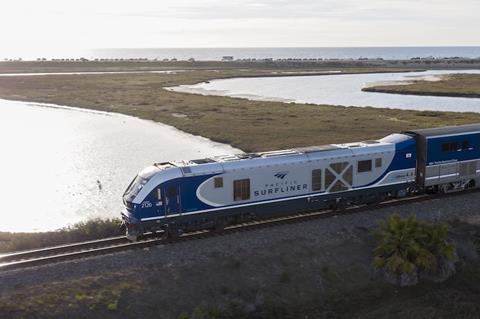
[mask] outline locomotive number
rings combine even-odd
[[[141,208],[150,208],[152,207],[152,203],[148,201],[144,201],[143,203],[142,201]]]

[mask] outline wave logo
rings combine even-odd
[[[280,179],[283,179],[287,176],[288,172],[289,171],[281,171],[283,172],[279,172],[274,175],[276,177]]]

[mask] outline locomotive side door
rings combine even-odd
[[[416,182],[418,186],[424,187],[425,185],[426,171],[427,159],[428,143],[427,139],[423,136],[419,135],[416,136],[417,149],[416,156],[417,154],[416,167]]]
[[[165,210],[165,213],[167,216],[172,214],[176,214],[181,212],[180,197],[180,185],[176,182],[171,182],[173,183],[168,183],[164,185]]]

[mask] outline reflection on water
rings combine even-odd
[[[223,95],[235,97],[242,97],[250,99],[292,101],[306,103],[325,104],[351,106],[365,106],[420,110],[471,112],[480,112],[480,98],[438,97],[390,94],[384,93],[362,92],[361,89],[374,83],[418,79],[417,76],[424,76],[429,77],[440,74],[463,73],[480,73],[480,70],[456,71],[436,71],[401,73],[337,75],[289,77],[253,78],[241,78],[212,81],[189,86],[182,86],[170,89],[177,91],[213,95]]]
[[[25,231],[54,229],[92,217],[118,217],[121,210],[121,195],[128,184],[137,172],[146,166],[155,162],[179,159],[188,159],[206,156],[241,152],[228,146],[181,132],[171,127],[122,115],[74,109],[42,107],[37,104],[0,100],[0,175],[2,179],[0,186],[1,201],[0,220],[0,231]]]

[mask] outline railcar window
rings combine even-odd
[[[364,172],[368,172],[372,170],[372,160],[364,160],[362,161],[358,161],[358,165],[357,170],[359,173]]]
[[[221,177],[216,177],[218,178],[214,178],[214,187],[217,188],[222,188],[223,186],[223,178]]]
[[[458,150],[458,146],[457,143],[444,143],[446,144],[442,144],[442,151],[445,152],[454,152]]]
[[[466,140],[462,143],[462,150],[468,150],[470,147],[469,142],[470,141]]]
[[[234,201],[246,200],[250,199],[250,179],[245,179],[241,180],[236,180],[233,182],[234,190]]]
[[[376,158],[375,161],[375,167],[377,168],[382,167],[382,158]]]
[[[322,169],[315,169],[313,170],[312,171],[312,191],[317,191],[321,190],[322,186]]]

